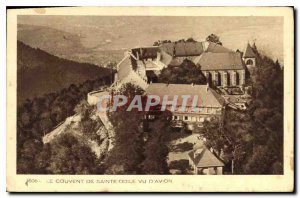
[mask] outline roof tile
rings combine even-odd
[[[252,48],[248,42],[247,47],[243,56],[245,58],[255,58],[255,53],[254,53]]]
[[[195,58],[194,61],[195,64],[201,67],[201,70],[235,70],[244,69],[244,65],[241,58],[240,53],[235,52],[219,53],[206,52]]]
[[[202,147],[204,148],[199,148],[188,153],[189,156],[197,167],[201,168],[208,167],[217,167],[224,166],[224,163],[217,158],[214,154],[207,149],[208,148]],[[194,154],[197,152],[196,157]]]
[[[149,95],[156,95],[160,97],[161,101],[162,101],[163,96],[167,95],[169,100],[172,100],[175,95],[179,96],[177,103],[179,106],[182,104],[182,100],[181,96],[184,95],[189,95],[191,96],[189,100],[187,102],[187,106],[192,106],[193,100],[193,98],[196,94],[198,97],[198,101],[197,106],[200,107],[222,107],[224,103],[224,99],[220,96],[213,90],[209,88],[207,90],[207,85],[201,85],[179,84],[168,84],[158,83],[155,83],[151,84],[147,87],[146,92]]]

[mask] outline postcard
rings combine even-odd
[[[72,7],[46,8],[7,9],[7,188],[8,192],[294,192],[294,7]]]

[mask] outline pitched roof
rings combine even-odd
[[[188,153],[189,156],[196,166],[200,168],[207,167],[217,167],[224,166],[224,163],[219,160],[216,156],[205,147],[201,147],[203,148],[199,148]]]
[[[130,55],[126,55],[121,61],[118,65],[117,67],[118,69],[117,74],[118,72],[118,80],[121,80],[128,76],[129,74],[132,70],[132,64],[131,57]]]
[[[233,51],[221,45],[211,42],[210,41],[206,50],[206,52],[219,53],[233,52]]]
[[[169,65],[171,62],[173,58],[172,56],[164,51],[161,51],[161,56],[160,61],[166,65]]]
[[[255,58],[255,53],[254,53],[252,48],[248,42],[244,55],[243,54],[243,58]]]
[[[175,95],[179,96],[178,97],[177,105],[180,106],[184,100],[180,97],[183,95],[188,95],[192,96],[188,99],[187,104],[187,106],[192,106],[194,96],[197,95],[198,97],[197,106],[200,107],[222,107],[225,101],[222,97],[218,95],[215,91],[209,88],[207,90],[207,85],[201,85],[179,84],[168,84],[159,83],[155,83],[151,84],[147,87],[146,92],[149,95],[156,95],[160,97],[162,103],[162,100],[163,96],[167,95],[169,100],[172,100]]]
[[[155,69],[159,67],[154,63],[156,62],[150,61],[144,61],[145,68],[148,69]]]
[[[218,53],[206,52],[195,58],[194,61],[195,64],[201,67],[201,70],[235,70],[244,69],[244,65],[241,58],[240,53],[236,52]]]
[[[160,47],[161,51],[164,51],[169,54],[169,55],[178,57],[179,56],[195,56],[199,55],[204,52],[203,46],[201,42],[174,42],[170,43],[162,43]]]

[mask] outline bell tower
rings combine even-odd
[[[253,53],[253,48],[251,47],[249,43],[248,43],[245,51],[242,58],[244,62],[248,69],[255,67],[256,67],[256,56],[254,52]]]

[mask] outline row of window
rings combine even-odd
[[[208,82],[212,83],[213,82],[216,86],[225,85],[239,85],[244,84],[245,77],[245,73],[243,70],[242,74],[241,74],[237,72],[233,72],[231,76],[230,74],[232,73],[223,72],[225,73],[221,74],[217,72],[206,72],[205,75],[208,81]]]
[[[196,111],[191,107],[186,107],[184,112],[198,112],[211,114],[212,113],[220,113],[221,111],[221,109],[220,108],[208,107],[202,108],[204,107],[197,107],[197,111]],[[174,111],[177,112],[182,112],[181,106],[177,106]],[[173,106],[169,105],[166,107],[167,108],[165,109],[170,111],[173,108],[171,107]]]
[[[171,119],[176,120],[190,121],[193,122],[204,122],[205,120],[210,121],[211,119],[210,117],[206,117],[194,116],[175,116],[177,115],[171,117],[173,118]]]

